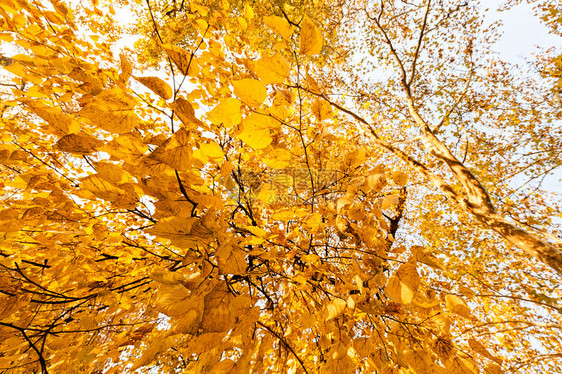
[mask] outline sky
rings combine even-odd
[[[500,54],[502,58],[510,62],[517,63],[524,63],[525,59],[531,56],[533,52],[537,52],[540,47],[556,46],[558,48],[562,48],[562,37],[548,33],[547,27],[541,23],[540,19],[533,14],[532,6],[526,3],[517,6],[508,11],[502,12],[498,12],[493,10],[501,6],[506,0],[482,0],[482,4],[490,8],[488,13],[489,22],[495,21],[501,18],[503,26],[499,29],[503,32],[502,38],[495,44],[495,50]]]
[[[548,33],[549,29],[534,14],[532,6],[526,3],[518,5],[508,11],[500,12],[493,10],[498,8],[507,1],[504,0],[483,0],[480,2],[491,10],[487,12],[488,22],[493,22],[499,20],[503,21],[500,29],[503,35],[493,47],[494,50],[499,53],[501,58],[509,62],[524,65],[527,58],[532,60],[532,55],[541,49],[552,47],[557,47],[558,53],[562,53],[562,37]],[[562,170],[558,169],[545,178],[541,187],[547,191],[562,194]]]

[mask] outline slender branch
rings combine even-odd
[[[413,62],[412,62],[410,78],[407,83],[408,86],[412,86],[411,85],[414,80],[416,72],[416,65],[420,50],[423,43],[423,38],[425,30],[430,9],[431,0],[428,0],[427,3],[426,10],[418,41],[415,52]]]
[[[269,331],[272,334],[283,343],[283,344],[295,357],[296,358],[303,369],[305,373],[309,373],[305,366],[303,362],[292,348],[286,341],[283,337],[276,333],[276,332],[266,325],[258,321],[257,324]]]

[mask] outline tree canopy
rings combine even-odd
[[[0,372],[13,373],[504,373],[555,373],[562,365],[562,255],[560,195],[544,184],[559,171],[562,160],[561,50],[547,45],[522,67],[501,60],[490,46],[499,37],[498,24],[486,22],[484,6],[475,1],[425,0],[406,1],[324,0],[229,1],[225,0],[124,0],[120,1],[4,0],[0,3],[1,76],[0,198]],[[539,16],[555,35],[560,35],[560,14],[555,1],[534,2]]]

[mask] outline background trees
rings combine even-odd
[[[496,28],[483,25],[479,6],[452,2],[319,2],[245,3],[232,1],[127,3],[139,19],[133,31],[144,37],[118,57],[114,47],[121,32],[112,6],[101,3],[70,7],[61,2],[39,3],[11,0],[2,4],[2,40],[11,46],[4,79],[1,158],[4,192],[0,214],[1,250],[0,368],[25,372],[124,372],[155,365],[165,372],[453,372],[552,371],[560,365],[559,245],[557,197],[542,190],[539,181],[560,164],[559,102],[549,96],[554,85],[548,76],[521,75],[488,50]]]

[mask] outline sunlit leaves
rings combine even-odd
[[[330,320],[342,314],[345,309],[347,305],[346,301],[338,298],[336,298],[326,306],[326,320]]]
[[[170,59],[171,59],[178,68],[183,75],[188,75],[189,66],[191,61],[192,61],[192,57],[189,52],[182,48],[174,45],[167,44],[162,46],[162,48]]]
[[[477,340],[475,339],[470,339],[469,338],[468,343],[472,350],[489,359],[495,361],[499,364],[501,364],[502,360],[495,357],[490,353],[489,352],[484,345]]]
[[[254,113],[243,120],[243,130],[238,137],[251,147],[258,149],[267,147],[272,141],[270,130],[272,126],[272,121],[270,117],[260,114]]]
[[[109,201],[116,202],[121,199],[121,202],[125,202],[122,200],[125,196],[125,191],[104,179],[103,179],[96,175],[91,175],[87,177],[82,179],[81,181],[83,189],[90,192],[97,197],[104,199]]]
[[[405,304],[411,303],[419,287],[419,277],[415,265],[411,263],[407,263],[402,265],[397,271],[395,275],[391,276],[388,281],[386,290],[389,297],[394,301],[398,303]]]
[[[223,274],[241,275],[245,273],[247,266],[245,259],[245,253],[239,248],[235,246],[226,244],[222,246],[216,253],[216,256],[218,260],[219,271]]]
[[[301,23],[300,46],[300,53],[304,54],[308,56],[312,56],[320,53],[322,49],[323,42],[323,38],[322,33],[315,23],[306,17]]]
[[[256,66],[256,73],[260,79],[263,84],[268,84],[275,83],[280,84],[284,83],[288,76],[290,71],[290,65],[279,53],[271,57],[264,57],[257,61]]]
[[[241,79],[243,80],[233,81],[232,83],[234,87],[234,94],[240,98],[243,102],[250,106],[255,107],[259,107],[264,101],[267,96],[267,91],[264,85],[260,81],[253,79]]]
[[[150,365],[161,372],[287,372],[334,373],[371,372],[464,373],[511,370],[500,358],[536,359],[520,337],[534,336],[547,350],[559,341],[530,322],[536,317],[558,323],[545,308],[557,308],[552,284],[536,285],[528,279],[538,269],[528,262],[509,259],[505,271],[521,277],[524,288],[495,274],[504,259],[515,254],[487,233],[472,233],[474,223],[427,184],[431,175],[420,172],[425,166],[460,192],[449,171],[421,146],[419,134],[425,127],[416,128],[399,74],[377,82],[376,66],[391,70],[397,66],[382,33],[373,31],[373,18],[363,30],[364,15],[326,2],[285,3],[278,7],[267,3],[226,1],[161,5],[150,2],[152,14],[138,7],[136,32],[151,41],[114,49],[121,30],[112,22],[113,10],[104,3],[90,10],[86,1],[79,11],[82,23],[98,34],[82,38],[82,30],[73,26],[70,11],[57,3],[50,8],[10,0],[1,6],[0,39],[18,46],[20,55],[10,56],[3,102],[0,160],[2,194],[0,215],[0,318],[19,327],[0,328],[1,367],[21,365],[22,372],[40,372],[40,356],[53,372],[121,372]],[[463,74],[448,76],[447,61],[436,70],[432,61],[451,52],[426,53],[434,49],[433,36],[444,30],[452,39],[459,36],[455,21],[461,12],[464,20],[479,19],[470,5],[448,13],[447,28],[437,26],[438,12],[431,2],[428,23],[411,87],[413,105],[433,128],[467,79]],[[441,127],[439,135],[449,147],[460,132],[467,136],[452,153],[466,155],[477,176],[492,186],[494,179],[486,166],[495,146],[485,135],[473,142],[473,105],[483,111],[518,107],[516,101],[485,100],[469,90]],[[385,8],[380,18],[409,75],[423,13],[407,3]],[[502,91],[500,75],[490,69],[496,85],[492,91]],[[360,65],[373,58],[372,77]],[[455,67],[470,69],[455,55]],[[470,153],[477,146],[482,162]],[[484,115],[476,127],[488,126]],[[487,84],[478,73],[478,86]],[[355,59],[365,51],[365,62]],[[536,107],[537,123],[543,109]],[[493,360],[493,365],[472,360]]]
[[[120,57],[120,61],[121,69],[120,79],[124,82],[128,82],[126,81],[131,77],[132,73],[132,66],[130,62],[128,60],[125,54],[121,53],[119,57]]]
[[[84,133],[79,134],[69,134],[64,136],[57,141],[56,145],[59,150],[80,155],[90,154],[104,143],[92,136]]]
[[[163,163],[177,170],[186,170],[191,166],[192,145],[190,141],[190,135],[188,131],[183,128],[179,130],[151,153],[150,158]]]
[[[73,121],[71,116],[62,112],[60,109],[50,107],[40,102],[28,100],[23,102],[36,114],[59,131],[66,134],[71,130]]]
[[[249,311],[250,307],[250,298],[247,296],[242,296],[236,297],[229,292],[225,284],[221,282],[216,284],[215,288],[210,291],[204,298],[204,315],[201,323],[201,327],[204,331],[211,332],[221,332],[231,329],[233,325]]]
[[[235,98],[227,98],[222,101],[215,107],[211,111],[207,113],[207,118],[216,125],[223,125],[227,127],[231,127],[235,125],[240,123],[242,117],[240,112],[241,104],[239,100]]]
[[[164,238],[172,240],[172,243],[180,247],[187,246],[192,243],[194,239],[191,234],[194,223],[198,220],[194,217],[175,217],[173,216],[162,219],[150,228],[150,232],[154,235]]]
[[[136,105],[136,101],[117,87],[112,89],[108,89],[93,98],[79,113],[83,117],[87,118],[96,126],[104,130],[114,133],[124,133],[133,129],[137,123],[137,117],[134,111]]]
[[[466,305],[462,299],[454,295],[446,295],[445,299],[447,308],[453,312],[465,318],[471,318],[471,313],[470,308]]]
[[[264,23],[273,30],[273,31],[284,39],[288,39],[292,33],[292,29],[290,24],[283,18],[276,16],[268,16],[264,18]]]
[[[319,121],[321,121],[332,118],[334,114],[331,107],[329,103],[328,103],[324,100],[315,100],[312,106],[312,111],[314,115],[318,120]]]
[[[150,76],[148,77],[135,77],[135,79],[141,83],[159,96],[165,100],[167,100],[171,98],[173,94],[171,87],[163,80],[157,77]]]
[[[176,101],[170,105],[175,111],[175,113],[182,122],[188,129],[193,128],[197,126],[203,126],[203,124],[195,115],[195,111],[191,103],[183,98],[180,97],[175,100]]]

